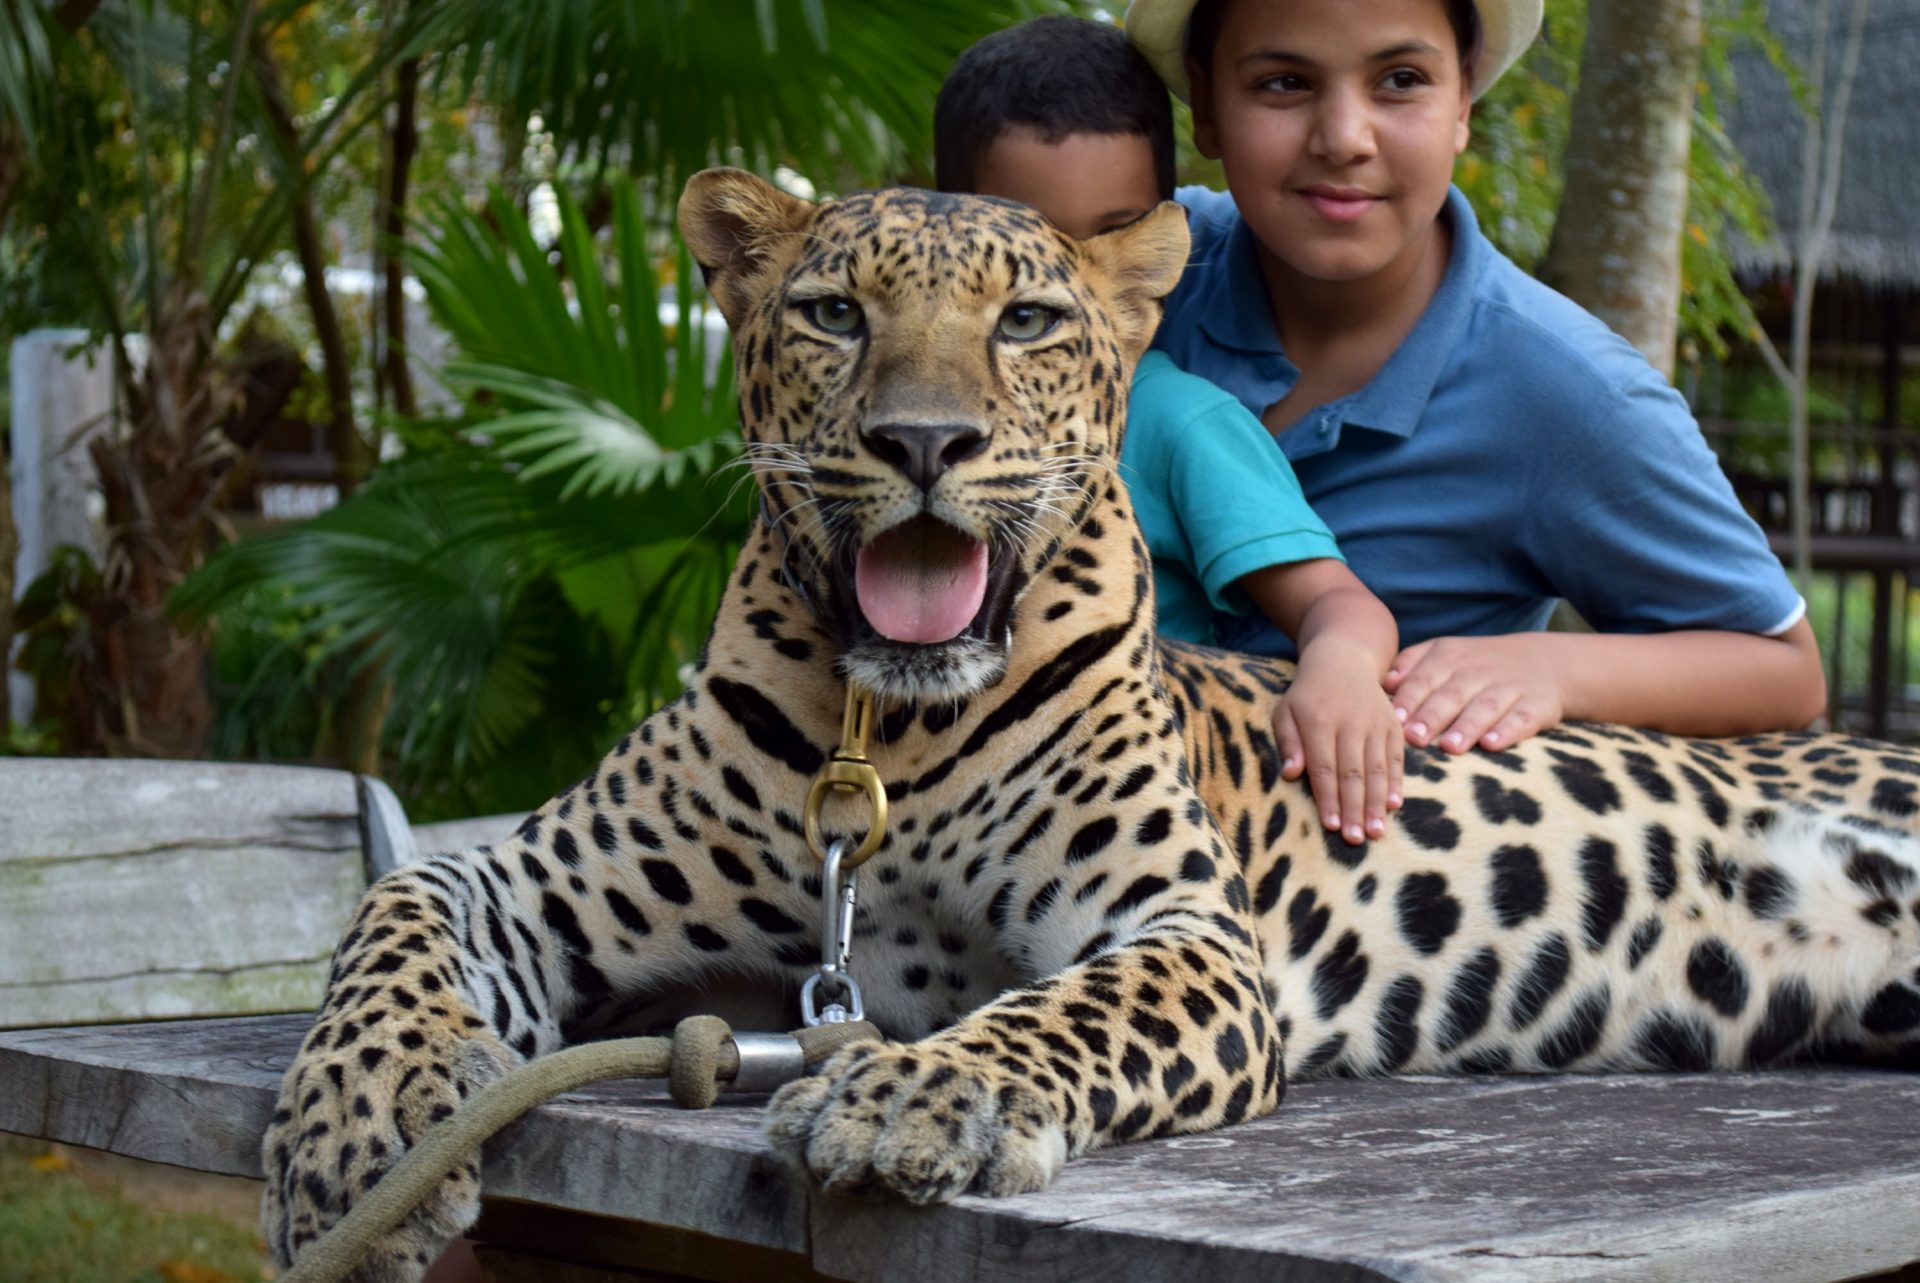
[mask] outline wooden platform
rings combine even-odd
[[[1759,1075],[1441,1079],[1325,1083],[1293,1088],[1278,1115],[1213,1134],[1129,1145],[1075,1162],[1048,1192],[1009,1200],[970,1199],[930,1212],[882,1201],[818,1197],[773,1161],[758,1139],[759,1099],[747,1097],[698,1114],[676,1110],[655,1083],[619,1083],[569,1096],[530,1115],[490,1145],[484,1174],[491,1200],[482,1226],[497,1278],[630,1279],[635,1266],[701,1278],[826,1278],[878,1283],[1127,1283],[1356,1283],[1361,1280],[1837,1280],[1890,1272],[1920,1259],[1920,1077],[1833,1069]],[[0,1129],[211,1171],[258,1176],[258,1143],[279,1077],[308,1021],[290,1016],[0,1033]],[[579,1265],[531,1266],[553,1254]]]

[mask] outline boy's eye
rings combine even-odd
[[[1424,78],[1419,72],[1409,69],[1401,69],[1389,73],[1385,80],[1386,86],[1394,91],[1408,92],[1418,88],[1424,83]]]
[[[1295,93],[1303,91],[1308,87],[1303,77],[1293,74],[1282,74],[1267,78],[1258,85],[1259,89],[1282,93]]]
[[[1052,329],[1059,319],[1059,314],[1055,309],[1039,305],[1013,305],[1002,314],[998,329],[1002,337],[1017,341],[1030,341],[1040,338]]]
[[[858,303],[843,297],[831,296],[810,301],[802,305],[810,320],[821,329],[836,335],[847,335],[859,330],[863,320],[863,314]]]

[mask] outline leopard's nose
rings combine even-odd
[[[904,475],[924,492],[929,491],[949,468],[980,453],[987,445],[988,435],[976,425],[961,423],[884,423],[862,429],[862,438],[869,450]]]

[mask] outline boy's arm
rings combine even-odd
[[[1400,805],[1404,738],[1381,683],[1398,647],[1397,627],[1385,606],[1339,560],[1319,558],[1259,568],[1236,581],[1254,605],[1297,642],[1300,658],[1296,678],[1274,716],[1285,778],[1296,779],[1305,771],[1325,826],[1353,844],[1384,834],[1387,811]]]
[[[1826,681],[1813,632],[1804,618],[1776,637],[1705,629],[1645,635],[1550,633],[1431,640],[1407,649],[1395,661],[1386,681],[1410,742],[1460,753],[1475,746],[1499,750],[1563,720],[1611,721],[1684,735],[1723,736],[1808,725],[1826,709]]]

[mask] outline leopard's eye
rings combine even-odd
[[[836,335],[847,335],[856,332],[863,322],[863,313],[859,305],[853,300],[838,296],[830,296],[809,301],[804,306],[805,311],[811,321],[821,329]]]
[[[1060,318],[1060,313],[1054,308],[1032,304],[1018,304],[1010,307],[1003,313],[998,326],[999,334],[1005,338],[1017,341],[1033,341],[1045,335],[1056,325]]]

